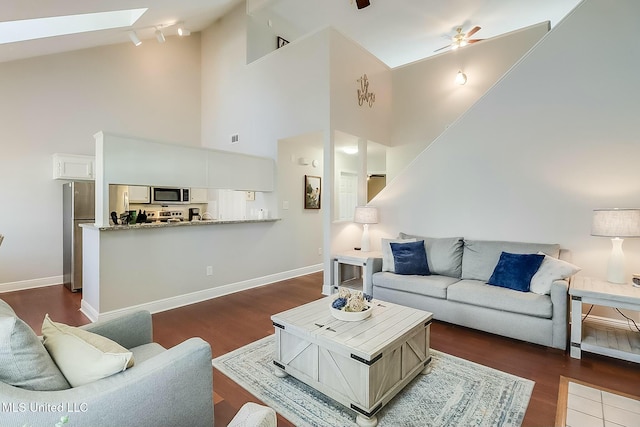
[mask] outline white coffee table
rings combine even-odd
[[[361,426],[374,426],[378,423],[375,414],[419,373],[428,373],[431,359],[429,345],[432,313],[373,299],[373,314],[367,319],[355,322],[348,322],[335,319],[330,313],[331,297],[327,297],[272,316],[275,332],[275,374],[281,376],[290,375],[355,411],[357,415],[356,422]]]

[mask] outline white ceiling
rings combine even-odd
[[[135,29],[140,39],[155,39],[154,26],[164,26],[183,21],[186,27],[192,31],[199,31],[207,27],[217,19],[243,0],[54,0],[1,0],[0,13],[0,22],[37,18],[139,8],[149,8],[132,27],[55,37],[0,45],[0,62],[112,44],[129,42],[127,31]],[[167,36],[176,34],[176,28],[168,27],[164,31]]]
[[[249,0],[250,5],[255,3],[260,5],[254,15],[277,22],[283,20],[302,34],[332,26],[358,43],[392,68],[434,55],[434,51],[450,43],[457,27],[462,26],[465,32],[477,25],[483,28],[472,37],[486,39],[549,20],[552,28],[582,0],[372,0],[369,7],[359,10],[348,0]]]
[[[371,6],[358,11],[348,0],[249,0],[250,6],[258,5],[255,15],[275,21],[286,21],[297,37],[331,25],[359,43],[388,65],[394,67],[433,55],[435,50],[447,44],[458,26],[462,25],[465,31],[476,25],[483,27],[474,37],[488,38],[548,20],[554,26],[581,1],[578,0],[371,0]],[[73,0],[53,1],[31,0],[2,0],[0,11],[0,22],[4,21],[145,7],[150,8],[133,27],[57,37],[0,45],[0,62],[110,44],[128,42],[127,30],[136,29],[141,39],[153,39],[153,26],[164,26],[181,21],[194,32],[202,30],[243,0]],[[169,27],[164,32],[168,35],[175,34],[175,28]]]

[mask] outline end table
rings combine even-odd
[[[571,297],[571,336],[570,351],[571,357],[581,359],[581,351],[585,351],[629,361],[640,363],[640,332],[621,328],[603,327],[583,323],[582,314],[582,304],[591,304],[640,311],[640,288],[633,287],[630,283],[624,284],[614,284],[602,280],[586,277],[574,277],[569,288],[569,293]]]
[[[367,251],[352,250],[337,253],[333,255],[333,282],[332,287],[335,291],[342,283],[341,264],[357,266],[361,268],[362,291],[369,295],[373,295],[372,282],[372,274],[377,271],[381,271],[382,265],[382,253],[379,251]]]

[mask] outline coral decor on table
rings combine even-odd
[[[354,291],[347,288],[340,288],[335,299],[333,301],[330,309],[332,316],[339,320],[348,321],[357,321],[362,320],[370,316],[372,311],[370,303],[373,297],[358,291]]]

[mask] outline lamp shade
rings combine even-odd
[[[373,207],[365,206],[359,206],[355,208],[354,221],[355,223],[366,224],[373,224],[378,223],[378,215],[377,208]]]
[[[591,235],[596,236],[625,238],[628,237],[640,237],[640,209],[596,209],[593,213],[593,218]]]

